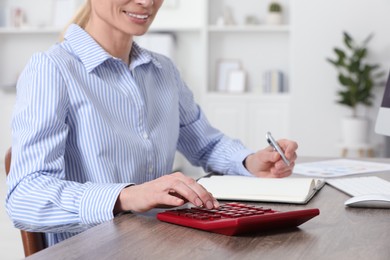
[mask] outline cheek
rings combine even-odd
[[[107,9],[112,1],[98,0],[89,0],[91,1],[91,5],[94,10],[100,13],[101,13],[101,11],[106,9],[107,11]]]
[[[154,7],[156,8],[156,12],[163,4],[164,0],[154,0]]]
[[[93,6],[93,10],[92,12],[100,19],[106,22],[111,23],[117,19],[117,18],[120,14],[119,10],[114,8],[114,6],[110,3],[113,1],[103,0],[95,0],[95,5]]]
[[[110,0],[91,0],[91,5],[93,9],[93,11],[97,13],[100,16],[105,17],[110,15],[111,16],[114,12],[114,11],[118,12],[118,8],[121,6],[123,6],[119,3],[124,1]]]

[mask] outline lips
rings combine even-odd
[[[138,19],[147,20],[145,19],[149,18],[149,15],[147,14],[138,14],[127,12],[124,13],[130,17]]]

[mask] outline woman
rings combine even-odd
[[[188,202],[211,209],[219,206],[215,198],[194,180],[179,172],[170,174],[177,149],[193,164],[208,170],[229,174],[254,175],[260,177],[285,177],[291,174],[296,156],[297,143],[285,139],[279,142],[291,164],[286,166],[278,153],[269,147],[254,153],[243,146],[239,141],[230,139],[217,130],[211,127],[172,62],[164,56],[142,49],[133,40],[133,36],[143,35],[148,29],[164,0],[88,0],[82,10],[67,30],[63,41],[45,52],[34,54],[18,80],[17,100],[13,118],[13,158],[8,183],[7,209],[17,228],[29,231],[46,232],[48,245],[52,245],[97,224],[112,219],[116,213],[127,211],[144,212],[157,207],[175,207]]]

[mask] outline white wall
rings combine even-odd
[[[376,34],[368,46],[371,51],[369,57],[370,61],[383,64],[383,69],[388,73],[390,65],[390,35],[389,31],[390,19],[390,1],[386,0],[292,0],[292,43],[291,47],[292,59],[291,69],[292,87],[291,136],[300,143],[299,154],[313,156],[333,156],[341,154],[336,145],[340,142],[341,136],[340,121],[343,116],[351,114],[348,109],[335,103],[337,90],[339,85],[336,76],[336,70],[326,61],[326,57],[333,57],[333,46],[342,46],[342,31],[347,31],[357,40],[362,40],[372,32]],[[384,88],[377,89],[377,102],[367,113],[374,123]],[[371,128],[371,137],[373,142],[383,144],[383,137],[375,134]]]

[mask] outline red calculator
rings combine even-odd
[[[320,214],[319,209],[314,208],[301,210],[287,211],[283,212],[274,210],[270,208],[241,203],[232,202],[221,204],[219,208],[210,210],[205,208],[199,207],[185,208],[173,210],[168,210],[157,214],[157,218],[161,221],[202,230],[230,236],[251,233],[255,233],[260,231],[285,228],[296,227],[316,216]]]

